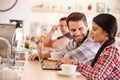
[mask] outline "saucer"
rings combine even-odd
[[[60,60],[58,59],[52,58],[48,58],[48,60]]]
[[[61,72],[63,71],[58,71],[57,74],[64,76],[73,77],[75,77],[81,74],[78,72],[72,73],[74,74],[70,74],[66,73],[68,74]]]

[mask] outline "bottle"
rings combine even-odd
[[[18,22],[20,21],[16,22],[16,27],[15,34],[14,39],[15,37],[14,41],[18,40],[17,41],[17,48],[19,48],[23,47],[24,36],[24,32],[22,26],[20,26],[20,22]]]
[[[27,39],[25,42],[25,48],[29,49],[29,41]]]

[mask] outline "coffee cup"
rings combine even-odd
[[[63,64],[60,66],[62,70],[62,73],[67,74],[74,74],[76,71],[77,66],[72,64]]]
[[[56,59],[57,60],[62,59],[62,53],[60,52],[51,52],[50,54],[52,59]]]

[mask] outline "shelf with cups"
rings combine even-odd
[[[74,9],[72,10],[64,10],[60,9],[62,10],[57,9],[53,9],[45,8],[36,7],[32,7],[31,11],[33,12],[37,12],[48,13],[59,13],[68,14],[72,12],[82,12],[88,15],[96,15],[100,13],[102,12],[91,11],[79,10]],[[117,13],[112,12],[108,14],[113,14],[114,15],[118,18],[120,18],[120,14],[118,13]],[[107,13],[106,11],[105,13]]]
[[[86,11],[80,10],[82,11],[70,8],[64,9],[60,9],[54,8],[56,9],[52,8],[46,8],[42,7],[42,8],[38,6],[33,6],[31,10],[33,12],[39,12],[48,13],[52,12],[61,13],[65,13],[78,12],[76,11],[80,12],[84,12],[87,13]],[[90,10],[89,12],[91,12]]]
[[[48,13],[52,12],[61,13],[69,13],[75,11],[73,10],[61,10],[63,9],[59,10],[55,9],[41,8],[37,7],[32,7],[32,10],[30,11],[35,12],[43,12]]]
[[[82,12],[88,15],[94,15],[98,14],[98,12],[88,11],[80,10],[82,11],[78,10],[74,10],[76,9],[70,10],[61,10],[53,9],[41,8],[37,7],[33,7],[31,11],[33,12],[37,12],[40,13],[38,12],[43,13],[52,13],[65,14],[70,14],[72,12]]]

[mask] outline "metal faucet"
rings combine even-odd
[[[8,46],[7,51],[7,62],[6,66],[9,66],[10,57],[11,53],[11,44],[10,43],[6,38],[0,37],[0,40],[4,41],[7,45]]]

